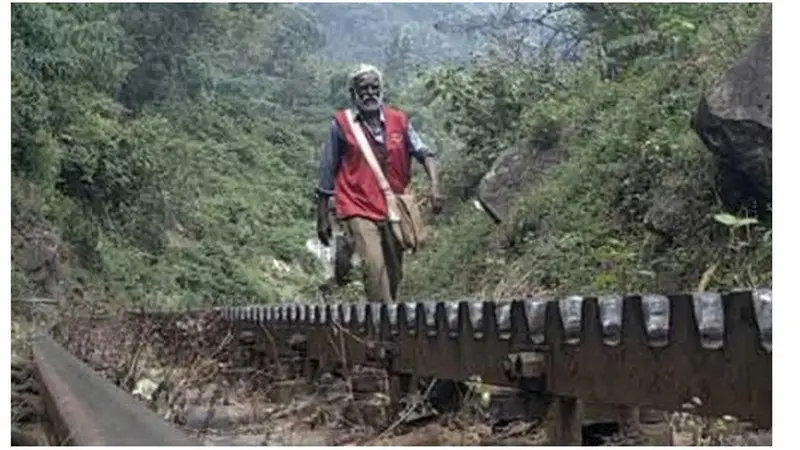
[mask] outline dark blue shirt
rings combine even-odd
[[[347,148],[346,140],[335,118],[331,124],[330,130],[323,147],[320,164],[319,177],[319,184],[316,190],[319,195],[333,195],[335,180],[343,155]],[[426,157],[435,157],[434,153],[425,145],[409,121],[406,133],[407,150],[418,162],[423,163]],[[385,151],[384,141],[385,127],[385,116],[382,109],[380,115],[380,126],[376,128],[368,127],[380,150]],[[362,119],[359,113],[354,120],[358,121]]]

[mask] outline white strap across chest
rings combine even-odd
[[[377,179],[380,188],[386,197],[389,213],[389,219],[394,222],[400,219],[395,209],[394,194],[376,159],[375,155],[365,136],[361,127],[355,123],[354,117],[354,113],[352,109],[346,109],[345,116],[348,124],[353,132],[360,150]]]

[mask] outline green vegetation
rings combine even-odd
[[[62,264],[76,271],[72,279],[90,283],[97,293],[139,303],[166,305],[256,301],[294,295],[313,269],[312,261],[299,250],[312,230],[310,199],[314,169],[313,155],[330,112],[318,103],[327,93],[326,73],[316,69],[314,52],[324,41],[306,12],[292,7],[236,5],[18,5],[13,6],[12,145],[13,222],[30,224],[15,228],[15,252],[35,243],[37,227],[54,231],[66,250]],[[15,265],[15,295],[31,294],[36,288]]]
[[[326,5],[96,4],[13,4],[12,13],[12,296],[42,295],[167,306],[258,302],[312,295],[322,273],[303,243],[314,235],[312,195],[319,148],[333,110],[347,101],[344,92],[345,57],[326,50],[351,48],[349,60],[380,53],[391,84],[390,101],[410,110],[416,127],[442,157],[449,213],[437,223],[434,245],[410,260],[404,290],[409,295],[508,294],[539,289],[578,292],[695,287],[700,280],[711,289],[771,282],[771,235],[767,227],[723,217],[713,192],[708,153],[689,127],[689,121],[704,89],[750,41],[767,6],[718,4],[579,6],[553,16],[559,25],[585,31],[580,62],[568,62],[556,52],[521,53],[517,31],[535,29],[540,10],[509,9],[504,15],[516,28],[482,17],[499,7],[453,11],[450,5],[413,6],[373,5],[356,18]],[[471,205],[479,182],[497,154],[508,148],[541,146],[552,143],[567,159],[519,197],[512,222],[498,228]],[[447,25],[446,45],[433,46],[435,23]],[[653,233],[646,218],[659,210],[678,211],[655,219],[662,234]],[[376,50],[365,37],[386,29]],[[408,17],[409,26],[400,28],[397,17]],[[566,38],[554,42],[563,50],[569,43]]]
[[[580,65],[553,64],[542,60],[538,66],[510,63],[502,66],[494,60],[461,69],[441,69],[429,77],[428,85],[441,103],[454,134],[462,137],[465,147],[445,163],[451,196],[465,202],[475,192],[478,180],[499,152],[508,148],[552,149],[565,155],[566,160],[519,196],[511,222],[499,230],[469,207],[462,207],[440,231],[435,248],[417,260],[408,274],[414,295],[455,296],[460,294],[511,295],[541,291],[596,293],[615,291],[654,291],[704,288],[723,289],[771,284],[771,231],[751,220],[743,222],[720,219],[721,207],[715,196],[710,155],[689,125],[704,90],[751,41],[767,10],[763,5],[660,5],[613,5],[605,9],[586,6],[585,17],[595,31],[592,42],[601,42],[606,58],[589,58]],[[606,76],[613,68],[619,76]]]

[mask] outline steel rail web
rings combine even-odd
[[[49,419],[53,422],[54,436],[62,444],[85,446],[197,446],[202,444],[169,424],[141,403],[70,354],[45,332],[40,332],[33,340],[33,353],[36,376],[42,387],[45,406]]]
[[[484,383],[550,394],[556,397],[597,403],[675,411],[694,399],[694,413],[712,416],[732,415],[766,429],[771,427],[772,405],[771,378],[771,288],[746,291],[673,295],[612,296],[599,298],[573,296],[555,302],[538,298],[503,301],[410,302],[391,304],[361,303],[310,304],[296,303],[218,308],[241,336],[247,336],[255,355],[252,364],[264,364],[302,346],[307,371],[362,364],[383,366],[392,375],[430,376],[450,380],[466,380],[477,374]]]

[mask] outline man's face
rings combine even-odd
[[[382,98],[381,95],[381,88],[379,79],[377,75],[373,73],[368,73],[360,76],[356,81],[353,94],[356,105],[360,110],[367,112],[372,112],[377,111],[380,107]]]

